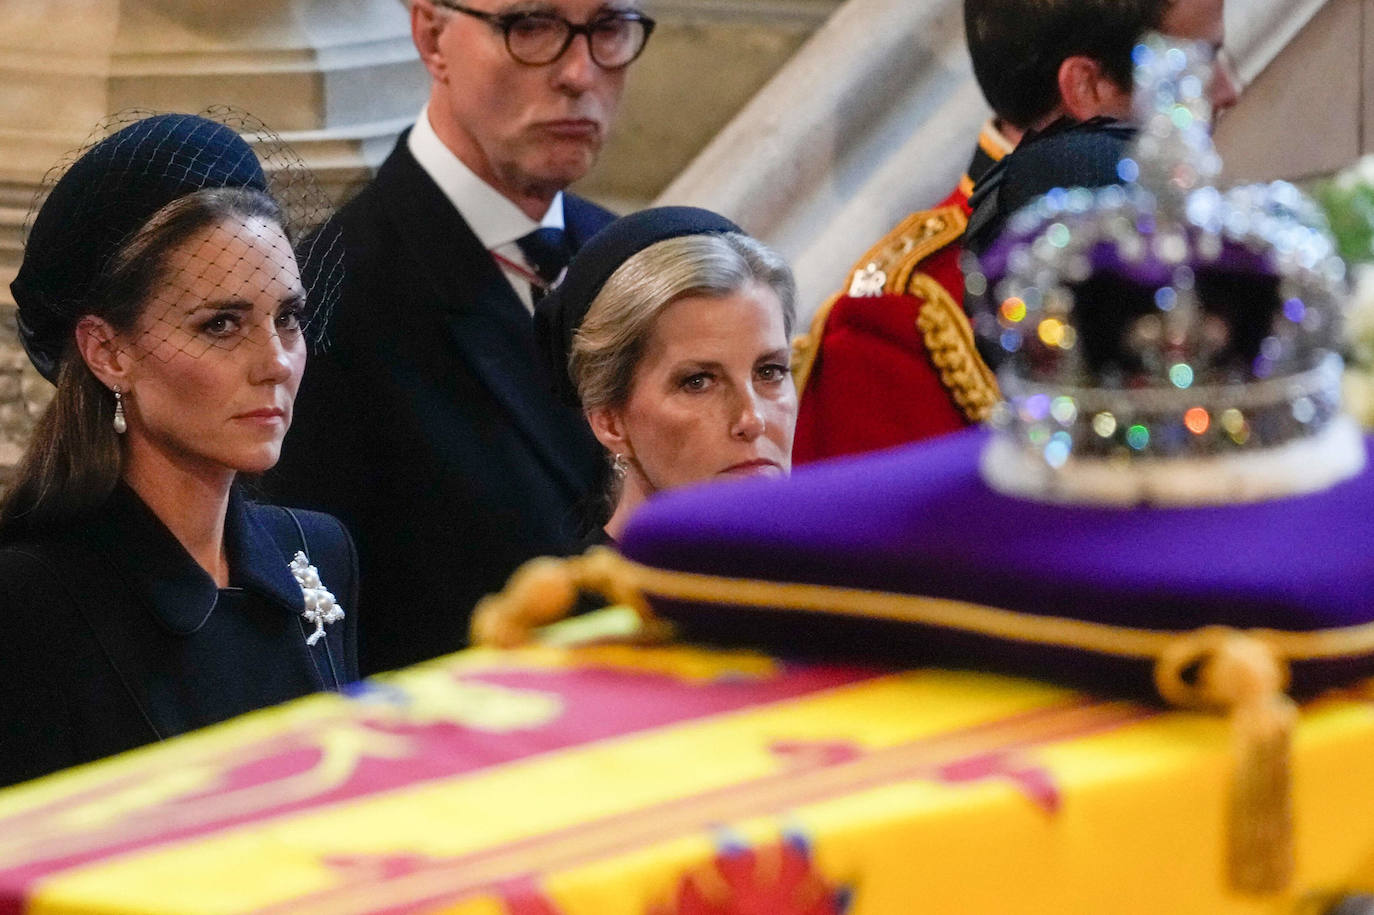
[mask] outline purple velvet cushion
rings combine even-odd
[[[804,468],[787,481],[755,481],[694,488],[660,496],[635,517],[620,546],[626,557],[651,567],[739,578],[831,585],[952,599],[1029,614],[1072,618],[1134,628],[1186,631],[1209,625],[1303,631],[1344,627],[1374,621],[1374,471],[1315,495],[1231,507],[1110,509],[1043,504],[1000,495],[983,484],[976,465],[986,434],[974,429],[930,442]],[[659,598],[654,607],[701,637],[764,642],[776,650],[825,648],[842,652],[895,651],[905,660],[950,662],[1135,691],[1149,690],[1149,664],[891,623],[685,602]],[[1374,671],[1372,658],[1294,664],[1294,688],[1303,692]]]

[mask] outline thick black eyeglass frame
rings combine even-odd
[[[578,35],[586,36],[590,58],[602,69],[612,71],[623,69],[635,61],[642,53],[656,25],[656,20],[638,11],[617,12],[599,16],[582,25],[578,25],[555,13],[526,11],[520,12],[494,13],[470,8],[450,0],[432,0],[437,6],[467,15],[485,22],[502,33],[507,51],[514,60],[526,66],[544,66],[561,59]],[[544,19],[561,23],[566,29],[564,42],[555,54],[547,60],[531,61],[516,55],[511,46],[511,32],[517,23],[528,18]],[[601,24],[615,20],[640,22],[644,30],[643,40],[633,56],[623,63],[610,67],[598,60],[592,35]]]

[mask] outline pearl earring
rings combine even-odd
[[[127,429],[127,424],[122,401],[122,391],[120,387],[116,386],[113,390],[115,401],[115,409],[113,421],[113,425],[114,431],[118,434],[124,434]]]

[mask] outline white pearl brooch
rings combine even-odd
[[[323,586],[316,567],[310,564],[307,556],[301,551],[297,551],[289,567],[294,577],[300,586],[303,594],[305,609],[302,615],[306,621],[315,624],[315,630],[306,640],[307,644],[313,647],[325,634],[324,626],[341,620],[345,615],[342,607],[337,604],[334,595]]]

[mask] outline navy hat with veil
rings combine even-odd
[[[342,276],[342,250],[336,236],[328,232],[308,233],[329,215],[330,203],[297,156],[267,129],[248,116],[219,107],[201,115],[122,112],[96,133],[117,129],[77,153],[68,168],[56,167],[29,222],[22,265],[10,287],[17,305],[20,340],[38,372],[55,383],[78,318],[98,310],[96,300],[122,246],[167,204],[192,193],[212,188],[237,188],[267,193],[282,210],[282,227],[295,244],[309,303],[302,322],[312,341],[319,343]]]

